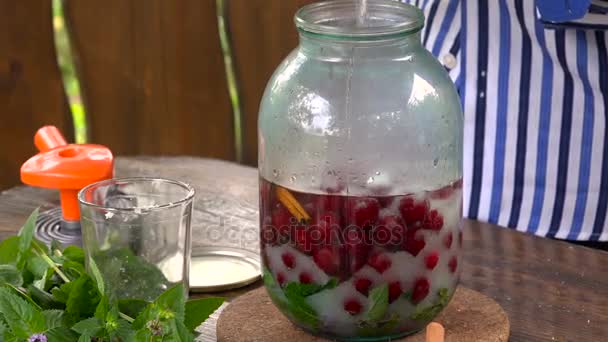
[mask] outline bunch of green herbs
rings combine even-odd
[[[107,290],[102,277],[94,261],[90,258],[88,272],[85,268],[85,255],[82,249],[74,246],[63,248],[57,243],[53,243],[50,248],[34,238],[35,224],[39,210],[35,210],[17,235],[0,242],[0,341],[56,342],[81,341],[113,342],[166,341],[193,341],[195,337],[194,329],[222,304],[223,298],[206,298],[187,301],[184,287],[181,283],[168,289],[152,301],[140,299],[117,300]]]

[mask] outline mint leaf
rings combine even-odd
[[[71,327],[72,330],[77,332],[80,334],[87,334],[93,336],[97,335],[103,328],[101,320],[96,317],[93,317],[82,320]]]
[[[57,301],[53,296],[46,292],[30,284],[27,288],[27,295],[43,309],[65,309],[64,303]]]
[[[302,290],[298,283],[288,283],[283,290],[288,302],[287,304],[289,312],[293,315],[296,320],[315,330],[318,326],[319,322],[317,314],[313,308],[306,302],[305,298],[302,294]]]
[[[71,283],[66,283],[57,288],[57,287],[52,289],[51,292],[54,298],[58,301],[63,303],[67,303],[72,286],[73,288],[74,282],[69,282]]]
[[[62,310],[46,310],[41,312],[44,318],[45,319],[46,329],[51,329],[62,326],[63,324],[63,314],[64,314]]]
[[[26,263],[26,269],[30,271],[33,275],[35,279],[39,279],[43,278],[45,274],[47,269],[50,267],[46,261],[43,258],[39,256],[32,256],[30,257],[29,257]]]
[[[110,306],[109,301],[107,296],[103,296],[100,301],[96,308],[94,315],[94,317],[98,318],[99,320],[104,321],[110,309]]]
[[[178,321],[174,319],[169,322],[169,324],[172,332],[173,332],[172,336],[176,342],[178,341],[181,342],[187,342],[194,341],[194,339],[192,335],[184,325],[181,321]]]
[[[4,288],[18,297],[19,297],[27,302],[34,307],[34,308],[39,311],[43,309],[33,300],[27,294],[23,293],[21,289],[7,283],[5,283],[0,285],[0,288]]]
[[[449,290],[446,288],[442,288],[437,291],[438,297],[435,302],[431,305],[425,308],[421,308],[417,307],[415,312],[409,317],[414,320],[429,321],[439,314],[444,307],[449,303],[450,297]]]
[[[23,280],[21,272],[13,265],[0,265],[0,283],[6,283],[10,284],[14,286],[20,286],[23,284]]]
[[[67,260],[63,262],[62,267],[61,267],[63,272],[69,277],[73,279],[75,279],[79,277],[86,272],[83,264],[78,263],[70,260]]]
[[[370,305],[366,314],[367,320],[370,321],[377,321],[384,317],[385,314],[388,307],[388,299],[389,295],[388,288],[388,284],[383,284],[372,289],[369,293],[369,297]]]
[[[264,266],[263,275],[263,281],[266,289],[269,296],[276,305],[284,312],[288,310],[288,301],[284,294],[282,289],[275,280],[271,272]]]
[[[1,242],[0,243],[0,264],[10,264],[15,265],[17,261],[17,257],[19,248],[20,240],[19,236],[12,236]]]
[[[205,298],[187,301],[185,305],[185,315],[184,324],[189,330],[193,330],[197,327],[209,317],[216,310],[221,306],[224,301],[224,298],[215,298]]]
[[[109,291],[114,294],[120,299],[142,299],[148,301],[154,301],[162,292],[162,285],[169,287],[174,285],[167,280],[162,272],[154,265],[148,262],[143,258],[132,253],[132,251],[126,248],[99,252],[92,256],[95,260],[97,266],[105,282],[106,291]]]
[[[61,309],[61,310],[65,309],[64,303],[58,301],[50,294],[30,284],[27,288],[27,295],[43,309]]]
[[[124,341],[128,341],[134,337],[135,333],[135,331],[131,328],[131,324],[130,323],[123,319],[118,319],[116,328],[112,331],[110,333],[111,340],[114,341],[114,337],[119,337]]]
[[[44,333],[47,336],[48,342],[75,342],[78,338],[77,334],[66,327],[61,326],[49,330]]]
[[[325,285],[313,284],[291,283],[287,284],[293,288],[290,290],[298,292],[302,296],[306,297],[317,293],[323,290],[327,289],[331,289],[336,287],[338,283],[337,279],[331,278]]]
[[[105,294],[105,286],[103,278],[100,272],[98,267],[93,258],[89,257],[88,263],[88,267],[97,285],[98,289],[101,294]]]
[[[149,303],[149,302],[143,300],[133,299],[128,299],[124,300],[119,300],[118,303],[119,311],[131,317],[137,317],[145,308]],[[186,305],[186,311],[187,307]],[[187,315],[187,310],[186,314]]]
[[[5,336],[5,332],[7,335],[10,331],[10,329],[8,326],[5,322],[5,320],[1,312],[0,314],[0,341],[3,341],[3,337]]]
[[[78,340],[78,342],[91,342],[91,337],[90,335],[85,333],[86,334],[82,334]]]
[[[80,248],[75,246],[68,246],[63,250],[62,255],[68,260],[84,265],[85,261],[84,251]]]
[[[43,315],[33,306],[6,288],[0,288],[0,311],[3,315],[4,319],[11,330],[17,337],[27,338],[35,333],[41,332],[45,330],[45,320]]]
[[[25,263],[30,252],[31,247],[35,228],[35,223],[37,219],[39,210],[37,207],[28,218],[26,222],[21,229],[19,233],[19,246],[17,256],[17,266],[20,270],[24,267]]]
[[[100,300],[100,295],[94,283],[88,275],[84,274],[79,278],[69,284],[72,284],[66,304],[66,312],[68,316],[69,322],[75,322],[81,320],[82,318],[94,316],[93,315]]]
[[[183,322],[185,315],[185,290],[184,286],[180,283],[170,288],[160,295],[154,302],[162,309],[169,310],[175,314],[176,319]]]
[[[164,292],[153,302],[151,303],[140,313],[132,324],[134,330],[141,330],[147,323],[154,320],[161,321],[168,321],[172,319],[176,319],[180,321],[184,321],[185,311],[185,290],[182,284],[177,284]]]

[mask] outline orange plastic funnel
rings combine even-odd
[[[62,134],[53,126],[45,126],[38,131],[35,137],[35,144],[41,152],[24,163],[21,168],[21,179],[23,183],[34,186],[59,190],[63,217],[66,221],[79,221],[80,215],[77,194],[79,190],[88,185],[98,181],[113,178],[113,157],[111,151],[106,147],[100,145],[84,144],[66,144]]]

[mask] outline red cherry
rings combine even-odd
[[[312,245],[312,241],[310,232],[307,227],[299,226],[301,227],[296,227],[294,237],[294,243],[296,248],[301,251],[305,253],[311,253],[313,249]]]
[[[442,228],[444,223],[442,215],[437,212],[437,210],[433,209],[427,214],[422,223],[422,227],[425,229],[438,231]]]
[[[277,275],[277,281],[280,286],[283,286],[286,280],[284,273],[280,272]]]
[[[312,277],[309,273],[305,272],[303,272],[299,275],[299,279],[300,283],[304,284],[308,284],[312,283]]]
[[[458,265],[458,261],[456,256],[453,256],[450,260],[448,264],[449,269],[451,273],[454,273],[456,270]]]
[[[401,199],[399,206],[399,209],[405,223],[409,226],[414,223],[423,220],[429,208],[428,202],[425,200],[417,200],[412,196],[406,196]]]
[[[370,250],[369,246],[363,244],[352,246],[345,246],[343,249],[343,259],[348,262],[346,264],[351,273],[357,272],[359,270],[366,264],[368,256]]]
[[[287,268],[291,269],[295,267],[295,257],[290,253],[286,252],[281,255],[282,260],[284,264]]]
[[[340,262],[338,253],[334,253],[333,249],[329,247],[322,247],[316,251],[313,255],[313,259],[316,264],[326,273],[332,275],[336,274],[339,269]]]
[[[344,260],[349,260],[347,264],[351,272],[355,272],[365,265],[368,256],[372,246],[364,240],[366,240],[365,232],[354,226],[350,226],[343,232],[344,238],[344,245],[342,249]]]
[[[402,292],[401,286],[399,282],[395,280],[395,282],[390,283],[388,288],[389,296],[389,303],[391,303],[396,300],[401,296]]]
[[[418,229],[410,228],[407,232],[406,238],[403,245],[404,250],[408,252],[414,256],[417,256],[421,250],[423,250],[426,244],[423,237],[416,237],[416,233]]]
[[[281,229],[279,228],[285,226],[289,226],[292,224],[291,220],[292,216],[290,212],[282,205],[281,204],[277,204],[272,213],[272,223],[277,229]]]
[[[425,298],[428,294],[430,289],[430,285],[428,280],[425,278],[420,278],[415,281],[415,282],[413,290],[412,289],[411,301],[413,304],[417,304]]]
[[[450,249],[452,245],[453,241],[453,233],[451,232],[449,232],[446,236],[444,240],[444,244],[447,249]]]
[[[381,207],[383,208],[387,208],[391,206],[393,202],[395,197],[393,196],[382,196],[377,198]]]
[[[372,283],[370,279],[364,278],[358,278],[355,282],[355,286],[356,290],[366,296],[368,295],[369,291],[369,289]]]
[[[346,203],[346,217],[348,224],[355,225],[360,228],[366,227],[374,224],[378,219],[380,207],[378,201],[373,198],[366,198],[350,197]]]
[[[439,255],[437,252],[433,252],[426,256],[425,261],[426,266],[429,270],[433,270],[436,266],[439,260]]]
[[[378,226],[376,226],[376,230],[380,229],[378,233],[382,232],[383,227],[385,227],[389,235],[388,240],[383,239],[373,241],[377,244],[385,245],[398,246],[402,244],[405,238],[406,233],[405,229],[405,225],[400,217],[396,215],[387,215],[385,216],[381,216]],[[383,234],[374,234],[374,238],[376,238],[376,235],[381,235]],[[378,237],[383,238],[383,236]]]
[[[339,227],[339,221],[336,217],[336,215],[331,213],[327,213],[322,217],[317,217],[312,225],[310,226],[313,245],[319,245],[327,244],[331,244],[335,245],[339,243]]]
[[[382,224],[380,224],[375,227],[374,226],[373,235],[373,243],[377,245],[382,246],[388,245],[391,240],[391,232],[389,228]]]
[[[376,253],[369,257],[368,263],[370,266],[374,268],[377,272],[382,273],[391,267],[392,263],[390,259],[385,254],[381,253]]]
[[[337,217],[336,213],[338,213],[341,211],[342,203],[342,196],[332,195],[319,195],[315,201],[315,205],[319,214],[319,216],[323,216],[327,214],[333,215]]]
[[[344,310],[350,314],[352,315],[356,315],[360,313],[362,309],[362,306],[357,299],[349,299],[345,301],[344,306]]]

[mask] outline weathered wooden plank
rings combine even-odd
[[[51,1],[23,0],[18,1],[8,0],[0,0],[0,189],[19,184],[19,171],[21,164],[36,152],[33,142],[33,136],[37,129],[46,124],[52,124],[61,129],[68,140],[73,138],[73,128],[56,58],[53,37],[52,14]]]
[[[214,1],[111,0],[102,2],[90,0],[66,1],[65,10],[78,63],[78,70],[83,84],[84,100],[89,120],[91,141],[109,146],[115,154],[196,155],[233,160],[235,156],[232,110],[228,95],[222,54],[219,39]]]
[[[297,0],[293,1],[271,0],[226,0],[228,5],[227,10],[228,25],[233,48],[235,68],[241,97],[243,126],[244,162],[249,165],[257,165],[257,122],[259,106],[266,84],[279,63],[298,45],[297,32],[292,19],[297,9],[306,4],[314,2],[313,0]]]

